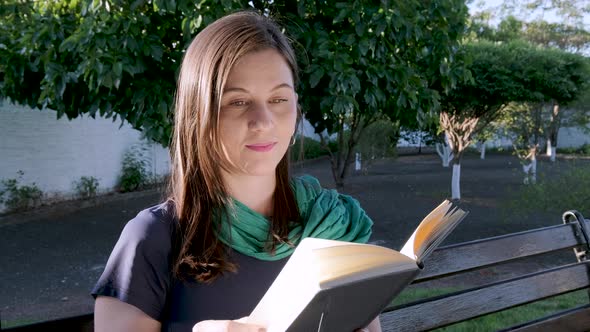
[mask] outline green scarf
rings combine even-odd
[[[336,191],[321,188],[319,181],[309,175],[291,179],[291,185],[294,191],[303,223],[294,224],[288,235],[292,244],[296,245],[304,238],[309,237],[362,243],[366,243],[370,236],[373,223],[360,206],[357,200],[347,195],[340,194]],[[292,254],[295,248],[286,243],[281,243],[276,246],[274,255],[264,250],[268,238],[270,223],[264,216],[252,210],[242,203],[234,199],[234,206],[225,217],[229,217],[229,221],[222,222],[219,237],[220,241],[241,253],[262,260],[279,260]]]

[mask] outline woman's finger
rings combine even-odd
[[[256,325],[248,324],[244,324],[245,319],[243,317],[240,321],[216,320],[210,320],[202,321],[196,324],[193,328],[193,332],[263,332],[267,330],[264,327]]]

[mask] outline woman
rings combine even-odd
[[[97,331],[194,331],[257,331],[259,327],[232,320],[249,315],[279,272],[301,238],[314,237],[361,242],[368,240],[372,223],[354,199],[320,187],[319,182],[311,177],[289,178],[288,150],[294,140],[299,114],[295,89],[297,82],[297,68],[294,52],[279,27],[268,18],[252,12],[240,12],[217,20],[199,33],[186,51],[179,76],[175,108],[175,130],[171,147],[172,171],[169,198],[165,203],[142,211],[126,225],[92,294],[96,297],[95,312],[95,327]],[[380,331],[377,320],[371,324],[373,331]]]

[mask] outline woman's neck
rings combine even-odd
[[[228,191],[231,196],[247,206],[251,209],[267,217],[272,215],[273,201],[273,196],[276,185],[276,178],[274,175],[270,176],[231,175],[227,174],[224,174],[224,181]]]

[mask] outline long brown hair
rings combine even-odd
[[[227,190],[223,183],[220,168],[231,172],[232,168],[223,151],[218,129],[220,102],[223,90],[232,66],[246,54],[264,49],[274,49],[282,55],[292,71],[294,83],[297,83],[297,65],[293,50],[281,30],[271,19],[252,11],[233,13],[215,21],[198,34],[187,49],[181,67],[177,87],[175,106],[175,123],[171,146],[172,167],[168,198],[173,204],[177,225],[173,243],[172,263],[175,276],[181,279],[190,278],[202,282],[210,282],[226,271],[234,271],[238,268],[227,259],[226,249],[215,235],[219,223],[213,222],[213,214],[231,206]],[[289,224],[300,219],[293,191],[289,184],[289,150],[276,167],[276,187],[273,197],[273,214],[269,237],[268,250],[273,250],[278,243],[288,241]]]

